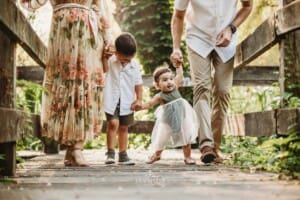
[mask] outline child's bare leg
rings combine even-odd
[[[110,150],[114,150],[115,146],[116,134],[116,132],[119,126],[119,120],[115,119],[111,119],[113,120],[109,120],[107,126],[107,149]]]
[[[120,125],[118,131],[118,136],[119,148],[119,152],[123,152],[127,150],[128,140],[128,125]]]
[[[189,144],[185,146],[183,146],[184,162],[186,163],[184,164],[191,165],[195,164],[195,161],[192,159],[191,154],[191,145]]]

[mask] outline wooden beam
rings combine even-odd
[[[23,133],[26,126],[25,123],[25,117],[23,112],[16,110],[12,108],[6,108],[0,107],[0,119],[1,123],[0,130],[0,143],[11,142],[17,141],[19,135]]]
[[[41,84],[43,82],[44,72],[44,68],[37,66],[21,66],[17,67],[17,78],[23,80],[25,80]]]
[[[277,66],[246,66],[248,67],[238,68],[234,70],[233,81],[233,85],[237,86],[238,85],[243,86],[250,85],[254,86],[261,85],[271,85],[275,82],[278,82],[279,67]]]
[[[275,20],[273,15],[270,17],[257,27],[255,31],[239,44],[237,45],[235,59],[235,63],[234,67],[239,68],[245,66],[259,56],[265,52],[273,46],[277,41],[276,35],[274,30],[274,26]]]
[[[300,28],[300,0],[297,0],[285,6],[281,9],[275,12],[276,26],[276,34],[278,35],[282,35],[298,29]]]
[[[300,108],[296,109],[281,109],[277,111],[276,115],[277,123],[276,122],[277,130],[277,134],[282,135],[287,135],[291,133],[296,131],[300,132]]]
[[[17,41],[24,49],[40,66],[44,67],[46,62],[47,50],[46,46],[42,42],[29,23],[21,11],[17,7],[13,1],[9,0],[1,0],[0,13],[0,29],[4,31],[11,39]]]
[[[237,69],[234,71],[233,84],[235,85],[239,85],[243,86],[248,85],[270,85],[277,81],[278,81],[278,72],[279,66],[248,66],[246,67]],[[38,83],[42,83],[43,80],[44,70],[42,67],[34,66],[18,66],[17,71],[18,79],[22,79]],[[153,80],[152,75],[144,75],[143,78],[144,85],[148,87],[153,87]],[[186,77],[186,82],[185,86],[190,87],[191,85],[190,77]]]
[[[278,42],[283,38],[282,36],[292,31],[294,31],[300,28],[300,0],[297,0],[289,4],[278,10],[255,29],[255,31],[239,44],[237,45],[235,59],[235,68],[237,68],[245,66],[256,58],[264,53]]]

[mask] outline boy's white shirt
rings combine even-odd
[[[217,35],[232,22],[236,14],[237,0],[209,0],[205,1],[201,0],[175,0],[174,5],[175,9],[183,11],[186,10],[186,23],[186,41],[188,46],[194,51],[198,54],[205,58],[208,56],[211,51],[215,50],[218,54],[224,63],[234,56],[236,51],[237,37],[237,33],[233,34],[230,44],[226,47],[216,47],[216,41]]]
[[[108,61],[108,71],[106,72],[104,92],[103,96],[104,100],[104,111],[109,114],[113,115],[118,103],[120,98],[120,115],[122,116],[131,114],[133,112],[130,108],[132,103],[136,100],[135,86],[143,84],[142,78],[139,65],[132,59],[130,63],[123,67],[121,63],[120,63],[113,54]]]

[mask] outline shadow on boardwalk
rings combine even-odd
[[[63,167],[64,151],[57,155],[46,155],[42,154],[26,161],[21,168],[17,169],[17,177],[13,178],[14,183],[0,184],[0,199],[3,200],[41,199],[46,200],[62,200],[81,199],[85,200],[96,199],[130,199],[134,200],[147,199],[203,199],[207,200],[212,199],[223,199],[227,200],[238,199],[280,199],[284,200],[293,199],[300,199],[300,187],[299,182],[278,181],[275,174],[263,172],[253,172],[243,171],[239,169],[222,165],[203,165],[199,160],[200,155],[198,151],[193,150],[193,157],[197,159],[197,165],[193,166],[188,166],[184,165],[181,150],[169,150],[163,153],[162,160],[152,165],[144,164],[149,152],[135,150],[129,151],[129,155],[136,162],[136,166],[123,166],[115,165],[107,166],[103,164],[105,159],[105,151],[101,150],[86,150],[84,153],[91,166],[87,168],[67,168]]]

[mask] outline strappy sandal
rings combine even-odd
[[[153,164],[155,162],[160,160],[161,158],[161,156],[159,156],[154,153],[153,155],[149,157],[149,158],[146,162],[146,164]]]

